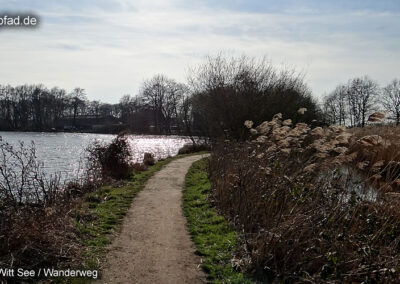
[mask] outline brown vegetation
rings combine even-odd
[[[34,144],[27,146],[22,143],[16,148],[5,142],[1,141],[0,146],[1,155],[0,166],[0,264],[3,268],[8,267],[25,267],[29,268],[53,265],[57,266],[60,262],[68,263],[77,257],[78,247],[74,241],[73,224],[70,211],[73,201],[70,194],[63,188],[58,175],[46,176],[43,171],[42,164],[37,161]]]
[[[213,184],[213,198],[216,205],[242,233],[243,244],[241,254],[242,268],[256,273],[260,279],[293,282],[343,282],[375,282],[399,281],[399,251],[400,215],[398,209],[400,201],[397,197],[399,175],[397,139],[396,128],[379,127],[349,131],[344,127],[332,126],[324,128],[319,127],[313,128],[302,122],[293,126],[289,119],[283,121],[280,113],[270,121],[264,122],[254,128],[251,121],[244,122],[252,135],[251,141],[237,143],[225,141],[213,149],[211,165],[211,176]]]
[[[132,164],[131,160],[130,160],[132,156],[131,149],[129,145],[128,137],[124,135],[118,135],[110,144],[104,145],[97,141],[87,148],[87,150],[89,153],[89,158],[90,164],[89,168],[95,168],[99,169],[103,177],[103,178],[108,177],[118,179],[128,178],[132,171]]]
[[[398,126],[377,125],[364,128],[358,128],[350,130],[353,134],[355,143],[351,144],[351,151],[356,152],[355,164],[363,173],[370,182],[374,183],[374,186],[381,191],[388,192],[398,192],[400,188],[400,127]]]
[[[108,145],[101,145],[97,143],[91,146],[88,151],[86,175],[66,185],[62,184],[58,176],[48,176],[44,174],[41,163],[37,162],[34,145],[26,146],[22,144],[18,147],[14,147],[4,142],[0,142],[1,157],[0,162],[0,267],[5,268],[22,267],[26,269],[31,269],[43,267],[71,267],[82,255],[82,245],[74,225],[74,216],[73,209],[81,200],[84,194],[95,190],[105,183],[109,183],[114,178],[122,178],[128,176],[133,168],[130,162],[130,149],[126,137],[120,135]]]
[[[196,143],[187,143],[189,144],[185,144],[180,150],[179,148],[178,154],[187,154],[204,151],[209,151],[211,150],[211,146],[205,143],[198,144]]]
[[[153,154],[151,153],[144,153],[143,164],[146,166],[150,166],[154,165],[156,161]]]

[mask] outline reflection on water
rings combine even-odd
[[[102,134],[74,133],[47,133],[25,132],[0,132],[0,135],[4,141],[16,146],[19,141],[23,141],[27,146],[32,140],[35,144],[38,160],[44,163],[44,170],[49,174],[60,172],[64,178],[76,174],[79,169],[81,157],[84,155],[84,150],[92,141],[99,140],[105,142],[110,142],[116,135]],[[130,141],[134,155],[134,161],[142,161],[145,152],[153,153],[156,159],[164,158],[178,154],[179,149],[185,144],[190,142],[189,138],[177,136],[162,136],[140,135],[130,135]]]
[[[376,202],[378,195],[377,190],[367,183],[365,177],[348,167],[342,166],[330,170],[321,172],[319,175],[319,181],[324,181],[325,183],[329,183],[329,188],[339,188],[344,190],[341,192],[342,202],[348,203],[353,197],[360,201]]]

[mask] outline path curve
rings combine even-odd
[[[205,283],[205,276],[200,267],[200,258],[194,254],[195,250],[186,226],[186,220],[183,214],[182,205],[182,192],[186,174],[192,163],[207,155],[195,155],[175,160],[168,164],[147,181],[145,188],[134,199],[132,205],[124,219],[121,232],[114,241],[107,256],[100,283],[138,283],[142,284],[153,283]]]

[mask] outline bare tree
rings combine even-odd
[[[337,124],[339,119],[338,118],[338,108],[336,103],[335,96],[332,94],[325,96],[323,100],[323,110],[326,122],[330,124]]]
[[[387,111],[392,114],[396,122],[396,125],[399,125],[400,121],[400,82],[398,79],[394,79],[391,83],[382,90],[382,95],[380,100],[382,104]]]
[[[188,92],[188,87],[185,85],[177,82],[173,80],[168,80],[166,97],[165,98],[165,103],[163,104],[162,111],[166,121],[165,126],[166,131],[169,135],[171,132],[171,127],[173,123],[175,127],[180,127],[180,122],[177,120],[179,116],[179,111],[181,110],[181,106],[186,93]],[[176,119],[175,123],[172,119]]]
[[[347,104],[346,100],[347,90],[347,86],[343,85],[338,85],[332,93],[325,97],[323,105],[325,116],[329,123],[334,124],[345,125],[347,116],[347,108],[346,110]]]
[[[134,114],[138,109],[138,103],[139,105],[137,98],[132,96],[128,94],[125,94],[120,100],[118,106],[119,113],[119,117],[126,123],[132,123],[132,119]]]
[[[167,78],[163,75],[156,75],[151,79],[144,82],[142,87],[141,96],[145,104],[153,111],[154,125],[157,131],[162,132],[162,120],[163,122],[162,113],[162,109],[164,102],[167,90]]]
[[[183,95],[182,100],[181,107],[179,112],[180,118],[183,124],[183,128],[185,133],[190,137],[194,144],[195,144],[195,142],[193,138],[193,130],[192,132],[193,126],[193,117],[192,104],[191,97],[188,95]]]
[[[367,120],[368,115],[373,109],[373,105],[376,101],[379,89],[377,83],[372,80],[369,77],[365,76],[363,77],[355,78],[349,82],[347,93],[347,97],[349,113],[350,118],[351,126],[359,126],[364,127]]]
[[[73,113],[73,117],[74,125],[76,125],[76,118],[79,113],[79,110],[86,105],[86,100],[87,102],[86,95],[84,89],[76,87],[70,94],[70,103],[71,109]]]
[[[178,112],[180,108],[184,94],[187,93],[188,88],[183,84],[179,83],[172,79],[170,79],[163,75],[157,75],[152,78],[144,82],[141,90],[140,97],[144,105],[151,109],[153,113],[153,120],[155,128],[159,133],[164,132],[170,135],[173,120],[179,116]]]
[[[50,93],[54,96],[55,102],[53,106],[54,110],[54,123],[56,124],[64,115],[68,105],[68,101],[66,93],[66,91],[57,87],[55,87],[51,89]]]
[[[105,117],[113,116],[117,116],[118,112],[116,109],[115,105],[104,103],[102,103],[99,108],[99,110],[100,116]]]
[[[99,117],[100,113],[100,108],[101,104],[100,101],[96,100],[95,100],[87,103],[87,111],[86,109],[87,114],[95,116],[97,118]]]

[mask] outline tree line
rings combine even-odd
[[[127,130],[131,129],[140,132],[149,131],[142,125],[154,126],[154,133],[161,133],[170,134],[174,125],[181,133],[184,129],[181,117],[185,117],[182,113],[187,93],[185,85],[177,83],[173,80],[162,75],[158,75],[150,80],[144,82],[139,96],[124,95],[117,104],[103,103],[97,100],[88,100],[84,89],[76,88],[69,92],[63,89],[56,87],[50,89],[41,84],[37,85],[23,85],[14,87],[9,85],[0,85],[0,130],[40,131],[59,130],[63,124],[70,124],[73,130],[77,130],[83,118],[90,120],[94,123],[98,122],[100,118],[113,118],[115,123],[122,123]]]
[[[109,128],[95,128],[105,132],[116,132],[127,130],[135,133],[172,134],[196,135],[216,138],[243,139],[248,133],[243,125],[244,120],[251,120],[258,124],[271,119],[277,112],[295,122],[304,122],[316,125],[324,123],[354,126],[365,126],[369,114],[381,106],[387,110],[398,124],[400,119],[400,83],[397,79],[384,88],[379,88],[376,82],[367,77],[354,78],[346,84],[340,85],[331,93],[324,98],[322,105],[318,103],[305,83],[302,74],[292,70],[276,68],[264,58],[232,57],[218,55],[209,57],[189,71],[187,83],[182,83],[161,74],[156,75],[142,83],[137,95],[123,95],[117,104],[103,103],[97,100],[89,101],[84,89],[76,88],[69,92],[57,87],[49,89],[42,85],[0,86],[0,130],[40,131],[63,130],[68,125],[68,130],[77,131],[82,124],[92,124],[94,130],[96,125],[107,124]],[[307,110],[301,114],[297,113],[300,107]]]
[[[389,84],[382,88],[373,80],[367,76],[352,78],[347,84],[340,84],[329,94],[324,97],[322,106],[325,119],[328,124],[337,124],[342,125],[363,127],[366,125],[369,115],[374,112],[384,110],[388,119],[394,121],[397,126],[400,122],[400,81],[396,78]]]
[[[0,85],[0,130],[45,131],[56,127],[58,122],[65,117],[70,117],[76,120],[79,116],[86,115],[101,116],[116,115],[118,110],[115,105],[107,104],[96,101],[88,101],[84,89],[80,88],[76,88],[68,93],[63,89],[56,87],[49,89],[41,84],[38,85],[23,85],[14,87],[9,85]]]

